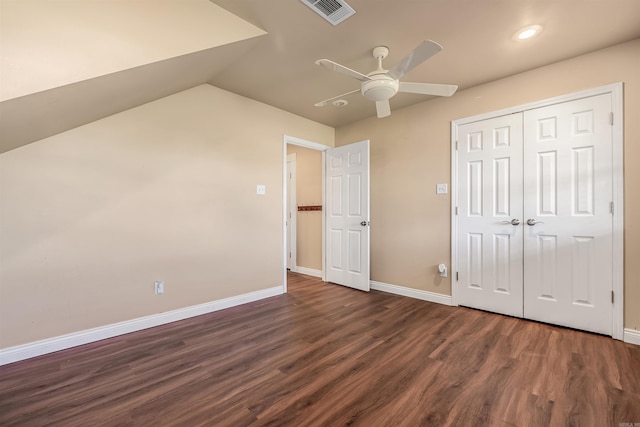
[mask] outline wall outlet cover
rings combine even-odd
[[[447,194],[448,191],[447,184],[437,184],[436,187],[436,194]]]

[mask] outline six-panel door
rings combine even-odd
[[[522,317],[523,311],[522,221],[523,217],[522,184],[522,114],[514,114],[462,125],[458,129],[458,258],[458,281],[459,285],[458,304]]]
[[[462,305],[611,335],[612,331],[612,241],[613,221],[610,209],[612,198],[612,132],[609,116],[612,107],[610,93],[534,109],[521,113],[465,124],[458,127],[458,216],[458,302]]]
[[[610,94],[604,94],[524,112],[524,170],[525,216],[529,223],[525,225],[525,270],[524,317],[545,322],[612,335],[612,232],[613,222],[610,209],[612,198],[612,134],[609,116],[612,107]]]
[[[328,281],[366,291],[370,290],[369,249],[369,140],[334,148],[326,151],[326,186],[327,212],[326,216],[327,242],[326,277]]]

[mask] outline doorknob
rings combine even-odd
[[[541,224],[545,222],[541,221],[537,221],[534,219],[531,218],[526,221],[527,225],[532,226],[536,225],[537,224]]]
[[[520,223],[519,219],[515,218],[510,221],[506,220],[501,222],[503,223],[501,224],[510,224],[516,226],[520,224]]]
[[[367,226],[369,225],[369,221],[363,221],[359,224],[363,226]]]

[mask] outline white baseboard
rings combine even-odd
[[[294,272],[298,273],[315,277],[322,278],[322,272],[323,271],[314,269],[298,266],[297,265]]]
[[[0,350],[0,366],[49,353],[137,331],[201,315],[259,300],[282,294],[284,290],[279,286],[232,297],[152,315],[73,333],[16,346]]]
[[[452,297],[447,295],[440,294],[428,291],[414,289],[401,286],[384,283],[383,282],[371,281],[370,283],[371,289],[404,296],[450,306],[452,305]]]
[[[452,297],[427,291],[420,290],[374,281],[370,282],[371,289],[390,293],[446,305],[452,306]],[[625,328],[623,341],[631,344],[640,345],[640,330]]]
[[[640,330],[625,328],[624,331],[624,339],[623,337],[624,342],[631,343],[631,344],[640,345]]]

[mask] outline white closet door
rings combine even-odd
[[[458,303],[465,306],[522,317],[523,313],[523,238],[522,161],[522,114],[513,114],[458,126],[458,133],[458,270]]]
[[[610,124],[611,95],[605,94],[524,112],[524,200],[524,257],[524,317],[531,319],[611,335],[612,331],[612,232],[613,222],[610,206],[612,199],[612,128]]]

